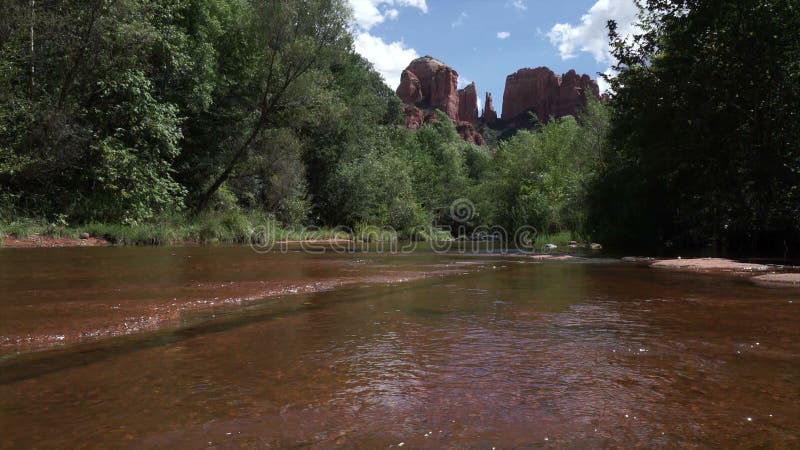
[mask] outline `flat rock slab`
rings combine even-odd
[[[735,261],[727,259],[715,258],[697,258],[695,259],[674,259],[658,261],[650,265],[649,267],[665,269],[696,271],[723,271],[746,272],[757,272],[769,270],[769,266],[759,264],[745,263]]]
[[[625,257],[621,258],[621,261],[625,262],[638,263],[651,263],[655,261],[655,259],[651,257],[639,257],[627,256],[629,257]]]
[[[94,237],[90,237],[83,239],[62,237],[42,236],[34,234],[20,239],[9,237],[0,240],[0,248],[50,248],[73,247],[89,247],[108,246],[112,244],[104,239]]]
[[[769,274],[757,276],[752,279],[755,283],[762,284],[788,286],[800,287],[800,273],[777,273],[775,274]]]
[[[562,255],[540,254],[533,255],[529,255],[528,258],[539,261],[563,261],[575,259],[575,257],[568,255]]]

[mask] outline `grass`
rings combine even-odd
[[[550,234],[541,233],[536,235],[535,246],[537,249],[542,248],[547,244],[553,244],[560,247],[567,246],[571,241],[579,239],[574,239],[573,233],[566,231],[558,233]]]
[[[263,242],[291,240],[348,239],[351,235],[342,231],[329,229],[288,228],[283,226],[266,214],[256,213],[244,213],[234,210],[223,212],[209,213],[194,217],[183,215],[169,215],[150,222],[134,224],[92,223],[74,225],[63,223],[50,223],[44,220],[30,219],[16,219],[12,221],[0,221],[0,245],[5,238],[23,239],[32,235],[77,239],[85,232],[93,237],[102,238],[116,245],[129,246],[154,245],[178,245],[194,243],[203,244],[246,244],[255,238]]]
[[[433,228],[426,230],[402,230],[398,232],[391,230],[359,223],[354,230],[310,227],[284,227],[268,214],[253,212],[245,213],[235,209],[230,211],[208,213],[197,216],[189,216],[185,214],[170,214],[149,222],[136,224],[89,223],[82,225],[71,225],[63,222],[56,223],[33,219],[16,219],[12,221],[0,221],[0,246],[4,237],[23,239],[32,235],[77,239],[85,232],[93,237],[102,238],[117,246],[206,244],[248,244],[252,242],[263,244],[282,241],[299,241],[335,239],[351,239],[364,242],[375,242],[405,240],[426,241],[451,239],[449,232]],[[546,244],[554,244],[561,248],[565,247],[573,240],[579,240],[570,231],[551,234],[538,234],[534,243],[536,249],[543,249]]]

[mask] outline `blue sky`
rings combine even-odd
[[[605,72],[612,63],[608,50],[605,23],[610,18],[617,20],[623,33],[631,31],[636,12],[633,0],[404,0],[348,0],[353,10],[353,30],[357,51],[370,60],[392,88],[396,88],[402,71],[414,57],[429,54],[451,66],[460,74],[460,87],[474,81],[478,88],[481,108],[485,91],[492,92],[496,110],[501,111],[505,77],[523,67],[547,66],[560,74],[572,69],[596,78],[598,72]]]

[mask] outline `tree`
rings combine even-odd
[[[244,125],[233,130],[236,134],[229,134],[223,139],[219,139],[220,170],[213,174],[213,180],[200,197],[197,204],[197,211],[205,209],[214,194],[253,150],[269,128],[290,127],[302,121],[313,121],[318,110],[324,105],[326,92],[319,88],[332,59],[350,46],[350,39],[347,29],[347,11],[339,0],[294,0],[272,1],[254,1],[242,19],[245,23],[242,37],[245,41],[245,54],[248,58],[238,88],[238,106],[244,109]]]
[[[611,149],[603,155],[605,171],[596,189],[593,222],[606,239],[649,246],[661,245],[698,246],[710,243],[750,251],[800,242],[800,130],[797,112],[800,108],[800,74],[797,69],[800,40],[800,7],[793,0],[766,0],[755,2],[727,2],[719,0],[646,0],[639,35],[627,40],[618,35],[614,23],[609,24],[619,75],[610,81],[615,94],[611,100],[612,114]]]
[[[500,143],[494,161],[494,168],[487,181],[483,198],[488,200],[485,206],[493,223],[503,226],[508,230],[514,230],[522,226],[535,226],[540,232],[549,233],[566,231],[581,232],[583,223],[579,218],[583,210],[580,206],[585,181],[591,176],[596,160],[582,144],[583,130],[574,117],[568,116],[563,118],[550,121],[538,131],[521,131],[509,140]]]
[[[166,18],[181,14],[184,1],[149,3],[134,1],[46,1],[13,0],[3,3],[0,24],[2,55],[0,74],[6,87],[0,95],[0,183],[28,213],[52,214],[57,211],[77,220],[139,221],[182,204],[183,190],[173,179],[171,161],[178,154],[181,132],[177,106],[167,100],[162,80],[174,81],[181,78],[180,68],[170,61],[187,61],[184,34]]]

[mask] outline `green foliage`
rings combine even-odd
[[[587,189],[597,170],[600,148],[604,145],[607,117],[606,109],[597,100],[589,99],[587,111],[579,117],[580,122],[571,116],[549,122],[538,131],[522,131],[498,146],[491,170],[483,187],[479,208],[488,214],[488,223],[500,225],[510,231],[526,225],[533,226],[541,233],[556,233],[564,231],[584,232],[586,227]]]
[[[800,72],[798,68],[800,41],[800,9],[796,1],[774,0],[751,2],[655,0],[643,2],[647,9],[642,21],[642,34],[627,42],[617,35],[614,23],[610,24],[619,74],[613,82],[611,147],[603,156],[604,170],[594,194],[593,222],[605,239],[651,247],[664,244],[684,247],[714,244],[752,252],[771,247],[782,252],[789,243],[800,244],[800,124]]]
[[[467,149],[471,149],[471,145],[463,141],[458,134],[452,121],[440,112],[437,121],[418,130],[415,135],[415,141],[408,146],[413,170],[413,178],[418,198],[423,207],[435,213],[434,219],[438,225],[445,225],[449,223],[449,208],[454,201],[467,195],[469,184],[466,160]]]
[[[560,121],[486,149],[463,142],[451,120],[439,112],[437,120],[416,131],[404,129],[401,102],[367,61],[354,52],[348,25],[349,12],[342,0],[290,0],[259,2],[239,0],[67,0],[53,3],[11,0],[0,3],[0,83],[8,89],[0,90],[0,222],[5,233],[19,235],[29,233],[77,235],[84,231],[127,245],[193,242],[244,242],[255,225],[269,223],[286,239],[303,224],[379,229],[378,237],[426,239],[441,235],[428,225],[533,224],[554,232],[583,227],[584,190],[605,137],[604,107],[591,101],[585,117]],[[450,204],[463,197],[481,205],[468,224],[452,223]],[[499,138],[486,129],[492,144]],[[41,217],[27,222],[19,217]]]
[[[335,219],[337,224],[352,226],[361,223],[392,227],[398,230],[425,224],[425,214],[417,200],[414,189],[412,168],[409,163],[407,149],[402,146],[395,146],[397,142],[413,142],[408,136],[409,132],[402,129],[377,129],[371,136],[366,136],[349,148],[331,179],[328,188],[338,213]]]
[[[147,3],[123,1],[110,4],[98,1],[69,1],[43,4],[17,0],[8,2],[0,26],[8,36],[2,41],[3,53],[0,75],[8,88],[0,97],[0,181],[8,191],[23,193],[18,199],[29,212],[47,214],[59,212],[79,220],[103,220],[136,222],[182,204],[183,190],[173,179],[171,162],[178,153],[181,134],[178,107],[164,98],[162,81],[180,77],[181,65],[170,65],[168,61],[187,61],[185,42],[172,26],[161,20],[177,13],[182,2]]]

